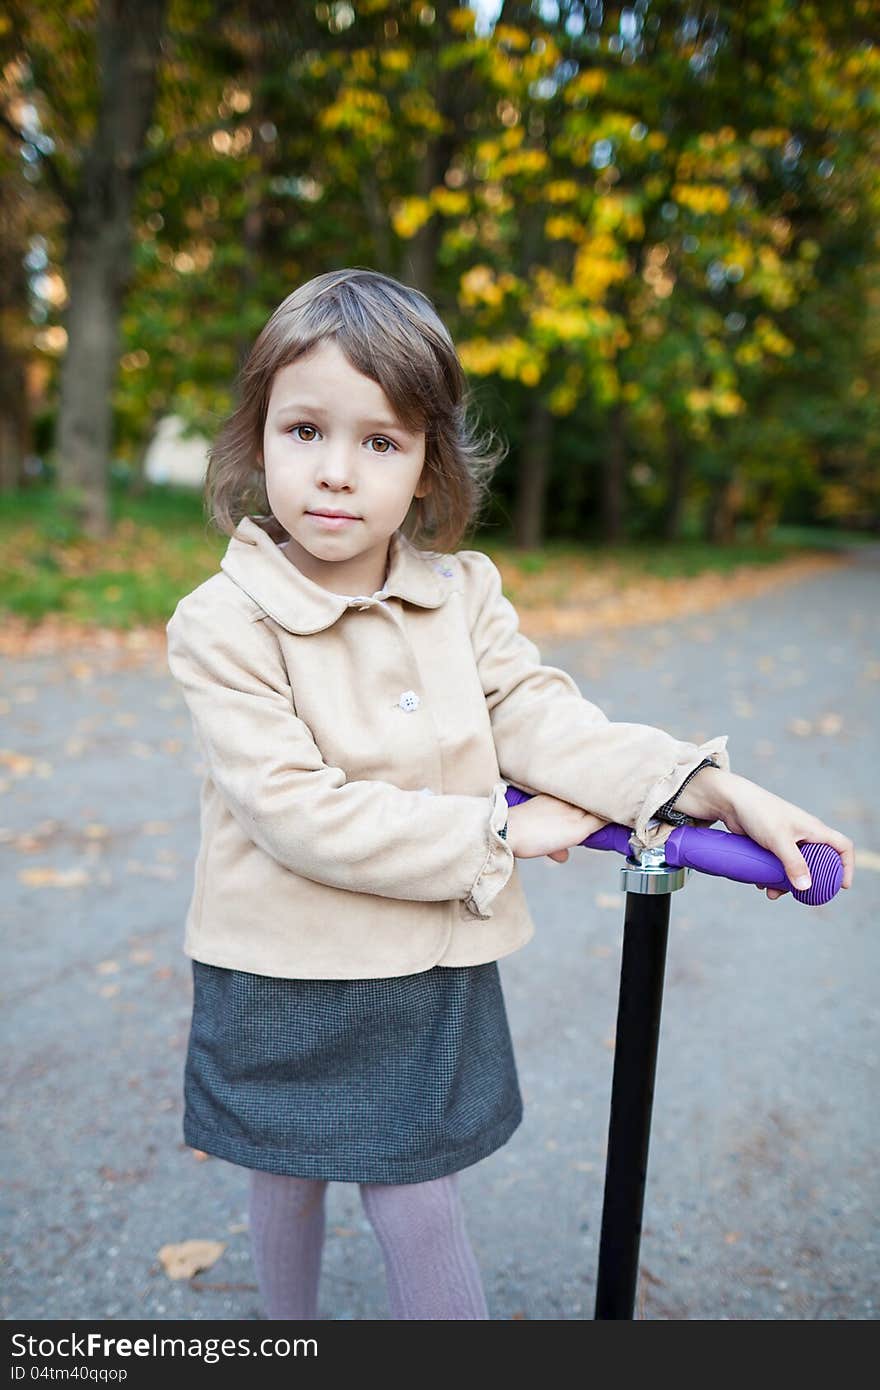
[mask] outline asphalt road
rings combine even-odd
[[[819,909],[697,874],[673,898],[642,1249],[638,1315],[647,1319],[874,1319],[878,1305],[878,931],[877,701],[880,688],[879,546],[842,568],[707,615],[541,649],[544,660],[566,667],[612,719],[652,723],[696,741],[727,731],[732,768],[810,810],[854,839],[859,856],[853,888]],[[1,674],[0,861],[6,954],[3,1008],[7,1063],[3,1150],[4,1319],[259,1319],[261,1312],[247,1244],[246,1171],[216,1158],[199,1162],[181,1140],[182,1075],[192,987],[181,938],[198,836],[198,762],[185,705],[162,660],[139,669],[114,669],[114,654],[82,653],[9,661]],[[575,849],[566,865],[524,860],[519,866],[539,930],[531,944],[500,963],[527,1110],[508,1145],[460,1174],[469,1227],[494,1319],[575,1320],[592,1318],[623,919],[618,856]],[[381,1257],[353,1184],[331,1184],[320,1302],[322,1320],[388,1317]],[[170,1280],[156,1255],[161,1246],[196,1237],[225,1242],[220,1260],[193,1280]]]

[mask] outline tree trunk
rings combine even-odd
[[[605,465],[602,471],[601,505],[602,513],[602,541],[607,544],[618,544],[623,536],[623,515],[624,475],[626,452],[625,425],[626,417],[624,404],[618,400],[608,414],[608,442]]]
[[[550,454],[552,445],[554,416],[537,389],[530,397],[528,414],[520,456],[517,483],[517,495],[514,522],[514,543],[518,548],[535,549],[544,542],[544,511]]]
[[[728,545],[734,543],[736,536],[736,524],[740,508],[745,497],[738,475],[734,474],[728,478],[719,480],[714,487],[707,506],[704,522],[704,535],[709,542],[721,545]]]
[[[140,175],[137,163],[154,110],[157,68],[161,56],[159,42],[167,0],[101,0],[98,17],[98,36],[100,100],[93,140],[83,159],[82,176],[73,198],[65,271],[69,297],[66,315],[67,345],[61,373],[59,418],[57,439],[59,507],[69,509],[86,534],[101,539],[109,533],[108,480],[113,425],[112,398],[120,347],[120,314],[132,272],[132,211]]]
[[[774,485],[770,483],[761,489],[756,512],[753,523],[753,539],[755,543],[762,546],[767,544],[778,522],[781,511],[781,506]]]
[[[667,429],[667,444],[669,460],[667,498],[664,521],[663,533],[665,541],[679,541],[682,536],[682,524],[688,472],[688,465],[681,435],[675,425],[670,423]]]
[[[26,184],[18,169],[20,159],[17,147],[7,158],[4,140],[0,182],[0,322],[4,326],[0,335],[0,491],[8,492],[18,488],[25,479],[25,456],[32,451],[33,435],[27,385],[26,364],[29,341],[28,287],[24,261],[28,246],[28,212],[26,208]]]
[[[469,74],[460,69],[442,69],[438,63],[435,68],[432,95],[437,111],[448,124],[448,128],[436,136],[424,136],[424,152],[416,174],[414,191],[418,197],[427,198],[435,187],[442,183],[456,151],[469,138],[464,118],[484,95]],[[402,277],[430,298],[434,298],[434,286],[439,249],[443,233],[442,219],[435,213],[417,232],[403,256]],[[454,0],[437,0],[434,6],[436,17],[437,50],[455,39],[449,23],[449,13],[458,8]],[[385,248],[378,244],[377,254]]]

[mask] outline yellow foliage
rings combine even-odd
[[[535,327],[560,342],[588,342],[595,334],[595,329],[587,309],[574,306],[563,308],[543,305],[533,309],[531,317]]]
[[[470,208],[470,196],[466,191],[450,189],[443,185],[439,185],[431,190],[430,201],[432,206],[445,215],[450,216],[460,216],[468,212]]]
[[[546,151],[539,149],[521,149],[512,152],[501,159],[498,166],[498,175],[503,178],[518,174],[525,173],[530,175],[542,172],[549,164],[549,157]]]
[[[745,409],[746,403],[743,397],[733,390],[721,390],[714,393],[712,403],[716,414],[723,416],[732,416],[740,413]]]
[[[412,126],[420,128],[432,134],[442,134],[446,128],[446,122],[425,91],[421,89],[417,91],[404,93],[400,100],[401,111]]]
[[[380,63],[387,71],[398,72],[407,71],[411,63],[411,56],[404,48],[382,48],[379,53]]]
[[[792,355],[796,349],[794,343],[782,333],[780,329],[769,319],[761,314],[755,321],[754,337],[755,341],[766,354],[787,357]]]
[[[598,67],[581,72],[565,86],[564,93],[566,101],[572,103],[581,98],[593,96],[604,90],[607,80],[606,73]]]
[[[718,215],[728,210],[730,203],[729,191],[719,185],[705,184],[677,184],[673,185],[672,196],[674,200],[698,215],[713,214]]]
[[[523,51],[529,48],[530,42],[529,35],[520,28],[505,24],[496,24],[493,36],[496,42],[503,44],[516,51]]]
[[[506,272],[497,277],[491,266],[481,263],[470,268],[461,278],[458,298],[462,307],[472,308],[481,305],[496,308],[502,304],[506,295],[517,288],[518,282],[515,276]]]
[[[790,138],[790,130],[781,128],[754,129],[750,134],[750,143],[756,146],[766,148],[784,145]]]
[[[546,364],[544,356],[540,350],[519,337],[511,335],[506,337],[485,338],[481,337],[459,343],[459,355],[465,371],[481,376],[496,373],[510,380],[518,379],[531,386],[537,383]]]
[[[644,235],[644,223],[637,200],[630,195],[608,192],[598,199],[594,209],[593,218],[597,231],[603,234],[602,249],[611,252],[617,243],[609,234],[613,232],[619,233],[622,238],[628,240],[640,240]]]
[[[582,241],[585,235],[583,223],[574,216],[552,215],[545,220],[545,234],[550,240],[567,239],[574,241]]]
[[[431,216],[431,207],[429,201],[421,196],[396,199],[391,206],[391,219],[393,228],[397,235],[405,239],[413,238]]]
[[[599,300],[603,298],[610,286],[626,279],[630,273],[629,263],[623,254],[613,257],[607,254],[601,236],[585,240],[576,253],[571,283],[580,296],[588,300]],[[611,246],[615,248],[615,243],[611,240]]]
[[[556,386],[551,393],[549,399],[549,405],[551,412],[558,416],[564,416],[570,414],[578,402],[578,392],[566,381]]]
[[[340,92],[335,102],[331,103],[320,115],[320,126],[326,130],[348,129],[359,135],[375,135],[381,130],[391,133],[390,112],[386,98],[379,92],[362,88],[344,87]]]
[[[745,408],[746,402],[737,392],[731,389],[717,389],[693,388],[686,393],[685,400],[690,411],[696,416],[705,416],[711,413],[721,416],[731,416],[742,412]]]
[[[736,361],[742,365],[751,366],[758,364],[762,359],[762,355],[759,347],[753,342],[746,342],[739,345],[734,352],[733,356]]]
[[[553,180],[547,184],[544,193],[547,200],[552,203],[569,202],[576,198],[579,192],[579,185],[573,180]]]
[[[446,22],[453,31],[460,34],[466,34],[474,31],[476,16],[476,12],[473,8],[463,7],[456,9],[451,7],[446,14]]]

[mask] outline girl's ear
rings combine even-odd
[[[429,470],[424,470],[415,489],[414,496],[417,498],[422,498],[430,492],[431,488],[431,476]]]

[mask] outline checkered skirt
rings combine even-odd
[[[347,1181],[394,1184],[429,1180],[471,1165],[504,1144],[522,1120],[523,1106],[497,962],[465,967],[435,967],[416,974],[360,980],[275,978],[193,961],[193,1012],[184,1074],[184,1138],[187,1145],[243,1166],[284,1174]]]

